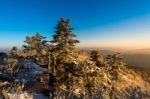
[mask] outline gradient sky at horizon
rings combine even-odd
[[[12,0],[0,0],[0,49],[4,48],[8,48],[14,46],[21,46],[24,42],[26,36],[33,36],[36,32],[40,32],[43,36],[47,36],[50,40],[54,32],[54,28],[57,22],[60,17],[69,18],[72,20],[71,26],[76,29],[74,31],[78,36],[77,38],[82,42],[78,45],[81,47],[87,47],[116,48],[131,49],[150,48],[150,0]]]

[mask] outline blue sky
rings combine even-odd
[[[25,36],[29,36],[34,34],[39,31],[42,35],[46,36],[50,39],[54,32],[53,31],[58,19],[62,16],[66,18],[71,18],[72,22],[71,26],[75,28],[74,32],[78,35],[78,39],[82,42],[78,46],[85,47],[103,47],[126,48],[150,48],[150,0],[0,0],[0,48],[16,46],[21,46],[25,40]]]

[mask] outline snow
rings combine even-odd
[[[10,98],[11,99],[33,99],[33,96],[29,94],[26,92],[25,92],[21,94],[9,94],[11,93],[8,94]]]
[[[15,78],[16,83],[18,81],[22,82],[24,84],[28,82],[32,82],[31,83],[36,81],[36,75],[44,72],[48,70],[44,68],[43,68],[36,64],[32,62],[27,61],[23,61],[21,64],[19,74],[18,72]]]
[[[37,92],[31,93],[24,92],[21,94],[9,94],[11,93],[8,94],[10,98],[11,99],[49,99],[49,97],[44,95],[41,93],[35,93]]]
[[[23,85],[27,83],[29,83],[33,84],[36,80],[36,75],[40,74],[48,70],[44,68],[43,68],[36,64],[32,62],[28,61],[23,61],[20,66],[20,69],[15,78],[15,82],[21,82],[22,84]],[[32,91],[34,92],[30,93],[26,91],[19,94],[15,93],[10,93],[8,94],[10,98],[11,99],[49,99],[49,97],[44,95],[44,94],[38,92]]]
[[[95,70],[92,68],[90,72],[93,73]]]
[[[79,89],[75,89],[74,93],[79,94],[80,89],[79,91]]]

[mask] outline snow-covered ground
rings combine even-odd
[[[41,93],[34,93],[36,92],[32,93],[23,92],[22,94],[10,94],[9,92],[9,95],[10,99],[49,99],[49,97],[44,95]]]
[[[34,84],[36,81],[36,75],[40,74],[47,71],[47,69],[43,68],[36,64],[32,62],[27,61],[23,61],[20,66],[19,74],[18,72],[15,78],[15,82],[21,82],[23,84],[29,83]],[[9,95],[10,99],[49,99],[49,97],[44,95],[43,93],[37,92],[35,92],[34,89],[32,93],[30,93],[26,91],[22,92],[21,94],[13,93],[9,93]]]
[[[15,80],[18,81],[20,81],[24,84],[28,82],[33,83],[35,80],[36,82],[36,75],[44,72],[48,70],[44,68],[43,68],[36,64],[32,62],[27,61],[23,61],[21,64],[21,66],[19,72],[16,76]]]

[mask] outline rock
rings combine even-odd
[[[13,94],[9,93],[8,96],[9,94],[10,99],[49,99],[49,97],[44,95],[44,94],[37,92],[32,93],[24,92],[20,94]]]
[[[27,61],[23,61],[21,64],[20,68],[19,73],[18,72],[15,78],[15,80],[20,81],[24,84],[28,82],[32,83],[36,81],[36,75],[40,74],[48,70],[44,68],[43,68],[38,65],[35,64],[35,63]]]

